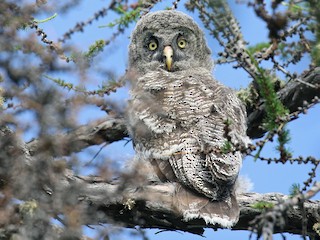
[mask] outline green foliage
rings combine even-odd
[[[113,79],[112,79],[108,81],[101,86],[97,86],[99,87],[99,89],[94,91],[94,93],[99,95],[102,96],[105,94],[109,95],[110,92],[115,92],[117,88],[121,87],[122,85],[123,87],[122,83]]]
[[[229,153],[231,152],[233,147],[233,143],[232,143],[230,135],[229,136],[230,130],[230,126],[232,123],[233,122],[229,119],[226,119],[224,122],[225,126],[224,124],[224,132],[225,132],[224,134],[226,138],[226,140],[223,145],[221,149],[222,153],[227,154],[225,153]]]
[[[299,194],[300,192],[300,184],[296,183],[295,184],[291,184],[293,185],[291,186],[289,191],[290,197],[293,197]]]
[[[223,146],[222,147],[222,153],[226,154],[230,152],[231,152],[232,148],[232,143],[229,141],[225,141]]]
[[[111,27],[118,26],[118,28],[122,29],[128,27],[129,24],[137,21],[140,15],[141,8],[137,7],[137,8],[130,11],[124,11],[122,7],[123,6],[119,6],[115,8],[114,7],[114,11],[121,15],[121,17],[113,22],[110,22],[109,24],[99,27]]]
[[[312,49],[311,54],[313,62],[316,66],[320,66],[320,35],[319,37],[319,41],[314,46]]]
[[[312,60],[315,66],[320,66],[320,1],[318,0],[311,0],[309,1],[308,2],[308,16],[312,16],[313,22],[312,20],[308,26],[308,28],[313,32],[315,32],[315,38],[311,46],[311,54]]]
[[[98,53],[103,51],[105,45],[105,41],[103,40],[97,40],[95,43],[90,46],[88,51],[85,53],[84,54],[85,57],[89,59],[91,59],[97,55]]]
[[[127,8],[121,4],[121,2],[120,0],[117,4],[117,6],[112,8],[113,11],[119,14],[124,14],[126,13],[125,9]]]
[[[272,76],[266,72],[263,68],[260,67],[250,52],[247,51],[252,61],[255,65],[258,70],[259,74],[256,76],[255,80],[258,85],[258,90],[259,94],[265,101],[266,116],[263,124],[266,130],[272,131],[278,128],[278,123],[277,118],[284,116],[288,113],[288,111],[281,102],[278,98],[277,94],[275,90],[274,80]]]
[[[264,123],[265,128],[270,131],[275,129],[279,126],[278,125],[276,120],[280,117],[286,115],[288,112],[278,98],[274,88],[274,84],[272,80],[268,74],[265,74],[264,69],[263,71],[260,67],[259,70],[261,74],[262,75],[258,76],[256,80],[259,86],[259,92],[261,96],[265,99],[266,109],[266,117]]]
[[[270,43],[258,43],[258,44],[248,47],[247,50],[248,50],[250,54],[255,54],[253,53],[259,52],[266,48],[270,47]]]
[[[43,23],[45,23],[53,19],[59,15],[56,12],[55,14],[47,18],[42,20],[34,19],[32,21],[38,24]],[[25,30],[30,26],[30,22],[25,22],[18,28],[24,30]]]
[[[288,3],[284,1],[280,3],[284,6],[287,6],[288,7],[288,11],[289,11],[296,14],[302,13],[303,11],[307,11],[307,7],[305,2],[295,3],[292,1],[291,1]]]
[[[280,152],[280,155],[281,159],[285,160],[291,157],[292,157],[292,155],[291,150],[286,147],[285,145],[289,143],[291,139],[290,134],[288,129],[282,129],[278,134],[278,147],[277,145],[276,150]]]
[[[71,90],[75,91],[76,92],[80,92],[89,95],[96,95],[103,96],[104,94],[108,94],[111,92],[115,92],[117,88],[121,87],[122,85],[123,84],[119,82],[114,80],[110,80],[105,83],[101,86],[100,87],[99,85],[97,90],[89,91],[85,88],[80,86],[75,86],[74,84],[70,83],[58,78],[53,78],[49,76],[45,75],[44,76],[44,77],[52,81],[58,85],[63,88],[65,88],[70,91]]]
[[[264,201],[260,201],[260,202],[255,203],[251,205],[252,208],[260,210],[269,209],[274,207],[274,204],[269,202]]]
[[[279,87],[276,87],[275,83],[279,83],[278,79],[273,76],[268,72],[259,66],[258,62],[254,59],[253,55],[248,50],[247,52],[252,62],[258,70],[258,73],[255,78],[255,82],[257,85],[257,91],[259,95],[264,101],[266,114],[263,120],[263,126],[269,133],[266,139],[269,139],[269,134],[273,135],[272,132],[277,132],[279,135],[278,142],[279,144],[276,150],[280,151],[281,159],[285,161],[291,156],[290,151],[284,146],[290,141],[289,132],[286,130],[284,130],[284,124],[279,121],[280,119],[289,113],[289,112],[278,98],[276,90]],[[259,157],[264,145],[262,144],[255,155],[255,161]]]
[[[44,77],[54,82],[60,86],[64,88],[68,88],[66,89],[70,90],[74,89],[74,85],[72,83],[68,83],[61,79],[57,78],[53,78],[49,76],[45,75],[44,76]]]
[[[37,23],[44,23],[49,21],[58,16],[58,15],[56,12],[54,15],[43,20],[39,20],[35,19],[33,21]]]
[[[232,124],[232,120],[228,118],[228,120],[227,118],[224,122],[226,128],[230,128],[228,127]]]

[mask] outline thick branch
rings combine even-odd
[[[171,200],[174,193],[174,184],[163,184],[149,185],[135,190],[131,189],[125,189],[121,186],[105,183],[94,183],[88,183],[83,190],[82,195],[83,199],[88,203],[87,208],[87,214],[92,217],[87,224],[110,222],[110,218],[125,225],[123,226],[132,227],[138,225],[145,228],[157,228],[171,230],[179,230],[201,234],[204,228],[218,228],[218,226],[207,226],[203,220],[194,220],[190,222],[184,222],[181,215],[174,211]],[[248,230],[250,221],[262,212],[252,207],[253,204],[262,201],[276,204],[280,201],[288,200],[288,196],[276,193],[263,194],[255,193],[244,193],[238,196],[239,204],[241,209],[240,220],[232,229],[237,230]],[[301,211],[298,207],[294,207],[287,212],[287,222],[283,229],[276,228],[274,232],[285,232],[297,234],[302,234],[302,215]],[[313,201],[307,200],[304,205],[306,215],[308,219],[307,228],[307,233],[311,236],[316,234],[312,229],[313,225],[320,220],[320,201]],[[84,181],[81,179],[76,179],[73,181]]]
[[[122,139],[127,137],[126,128],[125,124],[124,119],[120,118],[108,118],[105,120],[97,123],[93,123],[88,125],[84,125],[74,130],[67,133],[52,137],[59,140],[59,146],[58,147],[59,151],[55,153],[55,156],[60,156],[69,155],[74,152],[78,152],[87,147],[94,145],[98,145],[104,143],[108,144]],[[35,139],[28,143],[27,146],[32,156],[37,152],[41,152],[42,147],[46,148],[46,144],[40,143],[38,139]]]
[[[59,163],[51,162],[51,156],[40,154],[33,156],[29,155],[30,151],[20,143],[10,131],[0,131],[0,136],[5,147],[1,156],[2,166],[6,166],[6,172],[8,176],[4,175],[0,177],[12,187],[12,193],[15,198],[22,200],[36,199],[38,206],[56,214],[66,213],[66,206],[72,205],[72,209],[81,209],[81,224],[87,224],[110,223],[114,222],[121,223],[126,227],[133,227],[137,225],[146,228],[157,228],[169,230],[180,230],[199,234],[203,233],[203,228],[219,228],[219,226],[208,226],[201,220],[196,220],[184,222],[181,215],[173,209],[172,198],[176,186],[172,183],[160,184],[150,184],[136,174],[122,176],[117,183],[108,183],[98,177],[76,177],[72,171],[62,171]],[[301,234],[303,230],[302,223],[305,215],[307,220],[306,231],[309,236],[315,235],[312,228],[315,223],[320,222],[320,201],[314,201],[306,200],[304,206],[304,213],[295,205],[286,212],[286,223],[281,229],[275,225],[274,231]],[[236,230],[246,230],[250,227],[249,222],[262,212],[251,205],[261,201],[275,203],[289,198],[281,194],[272,193],[268,194],[246,193],[238,196],[241,211],[239,223],[232,228]],[[9,178],[19,170],[19,178],[15,179]]]

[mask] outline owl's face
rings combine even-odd
[[[179,71],[197,67],[202,67],[211,70],[212,64],[210,54],[211,53],[205,42],[204,37],[202,32],[195,22],[189,16],[177,11],[167,10],[148,14],[139,21],[132,35],[131,43],[129,49],[130,68],[134,68],[140,73],[162,69],[171,72]]]

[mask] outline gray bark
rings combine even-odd
[[[133,227],[138,225],[144,228],[157,228],[169,230],[180,230],[200,234],[204,231],[204,228],[219,228],[219,226],[207,226],[203,220],[194,220],[187,222],[183,221],[182,216],[172,208],[172,196],[174,193],[174,183],[146,185],[138,188],[126,187],[125,184],[113,184],[102,182],[88,178],[84,179],[75,177],[73,181],[83,185],[85,181],[85,186],[79,193],[83,202],[87,207],[86,209],[87,215],[92,217],[87,219],[87,224],[110,222],[112,220],[122,223],[125,227]],[[251,206],[258,202],[265,202],[272,203],[276,205],[288,200],[288,196],[278,193],[269,193],[265,194],[253,193],[243,193],[238,196],[238,200],[241,211],[239,222],[231,229],[236,230],[246,230],[250,229],[250,222],[264,210],[257,209]],[[303,215],[301,210],[298,206],[294,206],[285,213],[286,219],[286,224],[282,227],[276,226],[273,232],[286,232],[296,234],[302,234],[303,228]],[[307,217],[306,234],[312,237],[317,235],[312,228],[315,223],[319,222],[320,218],[320,200],[306,200],[304,203],[304,210]]]

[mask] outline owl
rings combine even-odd
[[[173,198],[173,208],[179,212],[185,221],[202,218],[206,223],[223,227],[231,227],[239,220],[239,210],[235,193],[235,185],[242,162],[241,153],[236,151],[231,152],[225,151],[226,144],[230,142],[234,145],[245,145],[248,141],[246,134],[246,114],[240,101],[232,90],[215,80],[212,76],[212,67],[211,52],[207,45],[202,31],[192,18],[181,12],[174,10],[165,10],[147,14],[142,17],[137,24],[131,36],[131,42],[129,48],[129,67],[131,88],[127,111],[127,123],[128,131],[133,140],[136,154],[135,158],[146,166],[150,166],[148,175],[154,175],[157,181],[168,182],[172,183],[175,187]]]

